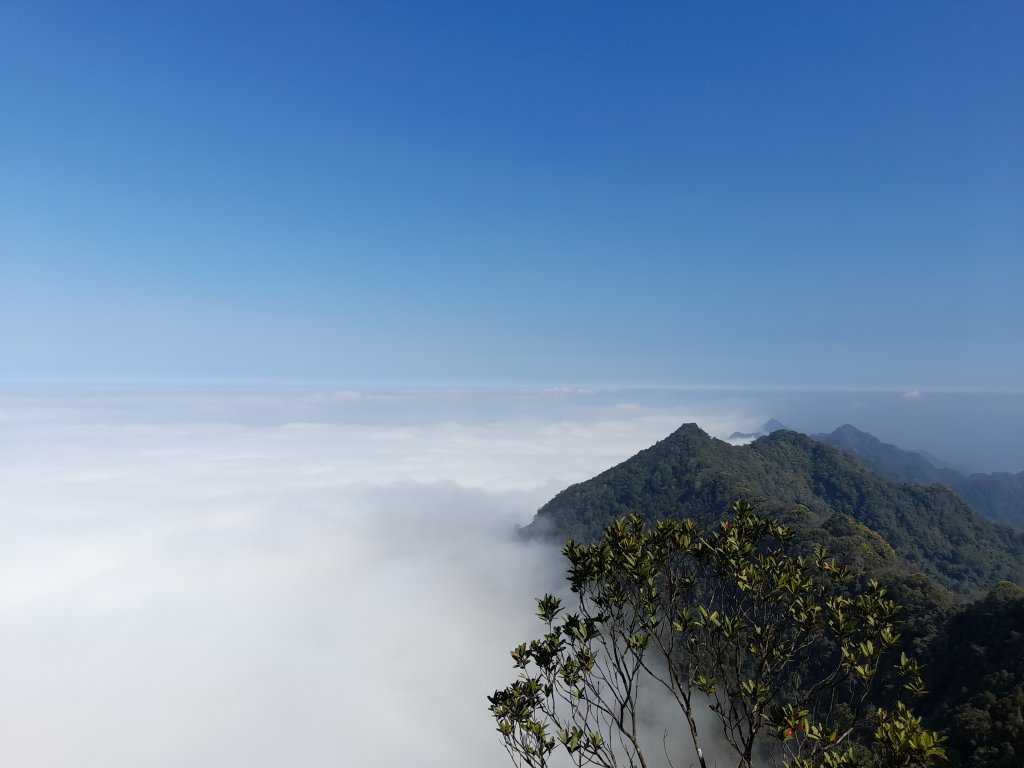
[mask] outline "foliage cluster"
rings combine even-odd
[[[966,606],[945,625],[943,633],[930,649],[927,673],[929,688],[938,694],[925,701],[931,720],[950,734],[950,752],[955,764],[969,765],[973,768],[1020,768],[1024,763],[1024,588],[1005,582],[996,586],[985,599]]]
[[[896,605],[876,581],[863,591],[851,590],[852,574],[819,547],[811,558],[790,553],[793,531],[786,526],[756,514],[748,503],[736,502],[732,517],[704,533],[694,521],[661,520],[651,527],[635,515],[614,521],[595,544],[567,543],[562,551],[569,562],[569,583],[577,603],[570,612],[551,594],[538,600],[538,614],[547,630],[542,638],[519,646],[511,654],[521,677],[488,699],[505,747],[518,766],[545,767],[559,744],[578,766],[649,766],[653,750],[640,725],[641,697],[652,687],[661,688],[678,707],[680,723],[689,733],[699,765],[706,768],[708,735],[701,730],[698,712],[709,708],[720,724],[720,735],[742,768],[768,760],[796,768],[880,765],[922,768],[943,755],[940,741],[901,701],[888,710],[873,706],[884,658],[897,646]],[[924,691],[917,664],[904,654],[895,666],[905,693],[918,695]]]

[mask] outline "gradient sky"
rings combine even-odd
[[[604,382],[608,383],[1022,389],[1024,374],[1024,4],[1017,2],[794,3],[418,2],[0,2],[0,379],[327,379],[341,381]]]

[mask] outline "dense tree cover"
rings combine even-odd
[[[897,644],[896,605],[876,581],[851,592],[852,574],[819,547],[810,558],[789,551],[794,534],[788,527],[756,514],[748,503],[736,502],[731,517],[705,532],[692,521],[662,520],[650,527],[634,515],[613,522],[595,544],[581,545],[570,540],[564,548],[575,605],[566,613],[561,599],[548,595],[537,601],[546,635],[512,651],[520,678],[488,699],[504,743],[517,766],[545,767],[560,743],[575,765],[646,766],[663,750],[662,740],[643,729],[642,699],[655,687],[678,707],[680,727],[689,732],[697,765],[708,767],[709,730],[723,738],[737,768],[781,763],[794,768],[876,766],[925,768],[944,756],[939,735],[926,729],[900,699],[889,707],[878,707],[879,671]],[[903,654],[896,665],[904,694],[924,691],[916,663]],[[709,729],[698,713],[711,709],[719,724]]]
[[[936,466],[921,454],[884,443],[873,436],[850,425],[845,425],[828,434],[813,435],[814,439],[828,443],[856,457],[872,471],[890,480],[901,483],[930,484],[942,484],[959,494],[975,511],[992,521],[1024,529],[1024,471],[1014,474],[1006,472],[965,474],[949,467]]]
[[[933,693],[926,702],[930,720],[950,734],[951,757],[973,768],[1020,768],[1024,763],[1024,588],[1004,581],[999,584],[982,600],[964,607],[944,626],[944,631],[930,649],[926,671],[928,687]]]
[[[1024,574],[1024,541],[1020,532],[985,521],[947,488],[898,484],[875,475],[852,456],[793,432],[780,431],[740,448],[710,438],[694,425],[686,425],[648,450],[586,482],[568,488],[543,507],[525,534],[599,542],[607,526],[621,516],[633,514],[652,526],[659,520],[693,518],[702,529],[718,524],[721,510],[737,498],[747,499],[794,530],[793,552],[809,558],[820,545],[849,567],[860,590],[873,578],[888,587],[890,596],[903,606],[903,646],[923,663],[927,692],[919,706],[927,726],[949,732],[951,764],[983,768],[1007,768],[1024,765],[1024,605],[1018,586]],[[878,677],[882,685],[892,683],[883,668]]]

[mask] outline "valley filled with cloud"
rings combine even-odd
[[[214,394],[5,398],[0,446],[0,718],[0,764],[54,768],[80,765],[129,766],[431,765],[476,766],[505,760],[491,724],[484,696],[513,677],[507,650],[538,632],[532,599],[561,580],[557,551],[516,541],[515,529],[558,490],[623,460],[691,419],[728,430],[737,414],[705,408],[651,408],[596,400],[586,393],[549,392],[500,400],[461,391],[437,394]],[[549,413],[553,398],[570,419],[554,419]]]

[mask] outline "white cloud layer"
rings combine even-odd
[[[512,678],[507,649],[538,632],[532,598],[560,579],[563,567],[551,550],[517,544],[511,532],[556,491],[628,457],[690,419],[727,434],[738,423],[734,413],[588,405],[566,420],[536,403],[506,412],[471,395],[373,397],[359,392],[322,396],[176,396],[3,399],[0,429],[0,765],[16,768],[195,768],[304,766],[473,766],[505,764],[483,697]]]

